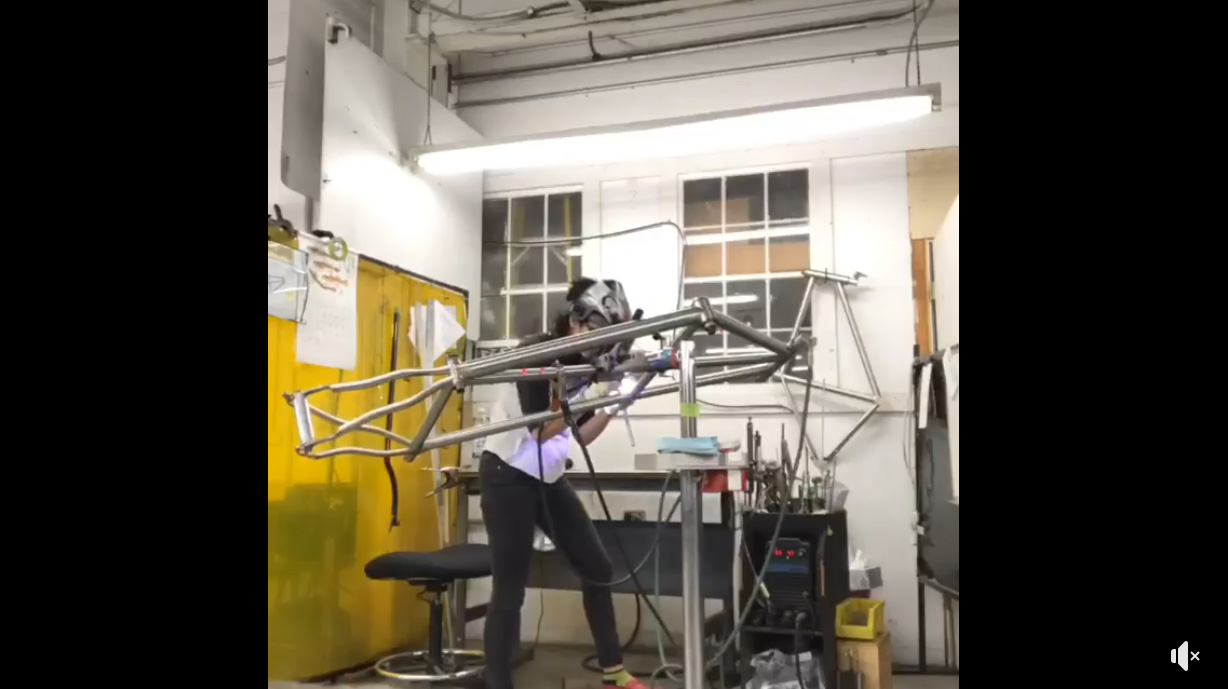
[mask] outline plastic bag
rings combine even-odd
[[[800,668],[800,674],[805,683],[804,689],[827,689],[821,671],[821,659],[813,657],[809,651],[796,656],[776,650],[771,650],[752,657],[751,665],[755,673],[745,689],[803,689],[798,677]]]

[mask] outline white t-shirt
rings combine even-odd
[[[569,428],[541,443],[540,465],[537,449],[536,428],[525,427],[489,436],[483,449],[492,453],[509,465],[547,483],[554,483],[563,475],[570,450],[572,436]],[[551,383],[545,379],[523,383],[498,384],[490,418],[492,423],[547,411],[551,408]],[[575,403],[583,397],[587,386],[572,391],[569,402]],[[592,416],[590,412],[577,417],[577,425],[581,426]]]

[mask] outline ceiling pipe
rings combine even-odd
[[[737,25],[746,22],[745,17],[727,17],[697,21],[680,26],[674,25],[652,28],[647,28],[607,34],[594,31],[596,38],[606,40],[631,41],[674,32],[682,28],[689,30]],[[881,5],[890,0],[844,0],[817,6],[757,13],[753,16],[756,21],[783,18],[842,10],[869,4]],[[513,55],[522,55],[530,52],[555,50],[568,47],[587,46],[587,37],[578,39],[563,39],[552,42],[495,49],[474,48],[463,52],[472,52],[491,59]],[[690,10],[691,13],[724,5],[713,5]],[[481,35],[506,35],[502,33],[480,31]],[[523,35],[536,36],[546,31],[532,31]],[[590,26],[599,26],[603,21],[591,23]]]
[[[437,5],[427,0],[411,0],[410,8],[419,13],[426,11],[461,21],[478,22],[505,22],[520,19],[530,19],[540,16],[548,16],[541,13],[559,9],[568,9],[570,5],[567,1],[550,3],[541,7],[528,6],[524,8],[491,13],[482,15],[466,15],[443,6]]]
[[[455,83],[463,85],[507,78],[546,74],[605,65],[622,64],[654,58],[674,56],[709,50],[751,45],[780,40],[813,36],[837,32],[886,26],[911,19],[915,10],[910,8],[905,11],[850,20],[783,29],[776,29],[744,34],[724,38],[671,45],[591,58],[456,75],[452,78]],[[927,12],[936,0],[927,0],[926,4],[917,6],[917,12]]]
[[[577,95],[581,95],[679,82],[765,70],[883,56],[907,53],[911,46],[896,46],[838,54],[719,69],[674,76],[645,79],[519,96],[483,100],[459,101],[454,107],[458,109],[485,107]],[[919,44],[910,48],[920,51],[926,51],[960,46],[958,40],[945,41]]]

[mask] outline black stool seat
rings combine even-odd
[[[490,548],[484,544],[458,544],[433,552],[392,552],[374,558],[364,568],[367,578],[378,580],[422,581],[448,582],[486,577],[492,574]]]

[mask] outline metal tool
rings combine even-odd
[[[433,497],[444,491],[458,487],[462,484],[456,477],[456,473],[460,467],[441,467],[438,472],[443,480],[436,485],[434,489],[427,493],[425,497]],[[434,468],[424,468],[423,471],[434,472]]]
[[[622,415],[630,441],[630,445],[634,448],[636,445],[635,437],[632,430],[632,426],[628,417],[624,411]]]

